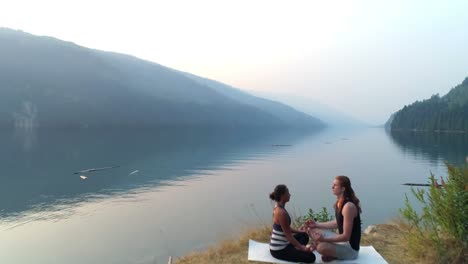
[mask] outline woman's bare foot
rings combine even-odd
[[[334,260],[335,259],[337,258],[330,256],[326,256],[322,255],[321,258],[323,262],[329,262]]]

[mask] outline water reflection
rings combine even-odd
[[[446,161],[452,164],[460,165],[466,162],[466,158],[468,155],[468,134],[464,133],[442,133],[420,132],[389,131],[389,134],[392,142],[402,150],[405,154],[409,154],[416,159],[425,159],[435,166],[440,165],[442,161]]]
[[[0,226],[1,263],[30,263],[32,258],[38,263],[167,263],[168,256],[182,256],[193,250],[206,248],[226,239],[239,236],[239,231],[261,224],[271,224],[271,212],[273,205],[267,197],[276,184],[285,182],[293,193],[293,199],[289,206],[290,213],[297,216],[311,208],[317,209],[326,206],[330,211],[335,199],[331,192],[330,184],[336,174],[345,174],[352,178],[353,186],[363,204],[362,225],[383,223],[398,215],[398,209],[404,205],[405,193],[410,195],[410,189],[400,184],[406,182],[423,183],[434,169],[427,161],[427,154],[413,143],[421,139],[415,138],[403,143],[385,134],[382,129],[348,130],[329,130],[310,134],[292,131],[252,131],[180,130],[136,131],[90,130],[61,132],[37,130],[35,144],[28,150],[23,148],[22,142],[15,140],[13,131],[1,134],[0,141],[2,148],[0,152],[3,167],[0,188],[2,216]],[[88,180],[81,180],[75,171],[120,164],[118,168],[87,174]],[[415,159],[411,153],[416,150],[420,158]],[[138,174],[128,175],[138,169]]]
[[[32,150],[35,146],[37,139],[36,130],[37,128],[33,126],[27,126],[19,127],[21,126],[16,126],[14,130],[14,141],[21,146],[24,151],[28,152]]]
[[[0,191],[0,218],[4,221],[15,221],[20,224],[37,219],[36,215],[43,217],[57,217],[54,212],[60,211],[60,217],[67,217],[67,208],[84,202],[114,195],[138,193],[148,188],[154,188],[188,176],[196,176],[197,172],[233,166],[239,161],[260,158],[264,155],[283,152],[287,147],[272,146],[276,144],[292,145],[305,137],[318,133],[318,131],[287,131],[202,129],[114,130],[97,130],[61,131],[40,129],[32,133],[22,134],[17,131],[0,131],[0,138],[2,167]],[[72,172],[90,168],[104,167],[118,164],[118,168],[82,174],[88,179],[84,180]],[[24,218],[20,223],[17,218]],[[136,169],[140,172],[132,174]]]

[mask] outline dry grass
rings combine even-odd
[[[271,226],[264,226],[257,229],[249,231],[243,234],[241,238],[237,240],[224,241],[220,245],[213,247],[201,252],[195,252],[183,257],[177,259],[175,263],[182,264],[190,264],[213,263],[260,263],[258,262],[250,262],[247,260],[248,242],[250,238],[257,241],[269,241],[269,238],[271,230]]]
[[[377,225],[377,230],[375,233],[367,234],[363,234],[361,241],[361,245],[364,246],[372,245],[385,259],[389,263],[393,264],[416,263],[431,263],[424,261],[419,261],[415,259],[410,257],[409,252],[407,248],[407,241],[405,237],[405,233],[407,232],[408,228],[405,224],[399,221],[395,221],[387,224]]]
[[[271,226],[265,226],[258,229],[247,232],[238,240],[226,241],[217,246],[201,252],[195,252],[183,257],[177,259],[175,263],[182,264],[220,263],[259,263],[247,261],[248,239],[265,242],[269,241],[270,230]],[[377,232],[367,235],[363,234],[361,245],[371,245],[386,259],[388,263],[429,263],[426,261],[419,261],[410,258],[406,249],[407,244],[404,235],[408,228],[403,223],[397,222],[379,225],[377,227]]]

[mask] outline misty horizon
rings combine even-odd
[[[313,3],[308,1],[300,1],[288,4],[259,1],[254,3],[241,1],[223,4],[208,0],[195,3],[186,2],[116,3],[83,1],[74,3],[57,3],[51,0],[39,3],[24,1],[7,2],[0,11],[0,26],[21,30],[34,34],[51,36],[91,48],[128,54],[172,68],[221,82],[243,90],[300,96],[319,102],[366,123],[377,125],[385,123],[390,115],[404,106],[437,94],[443,95],[462,81],[468,74],[468,52],[463,48],[468,41],[468,19],[462,10],[468,9],[468,3],[461,1],[425,4],[418,1],[411,2],[397,1],[379,4],[369,1]],[[88,14],[85,20],[80,15],[84,13]],[[106,12],[110,6],[113,12]],[[101,18],[105,12],[106,20]],[[49,6],[54,6],[53,13]]]

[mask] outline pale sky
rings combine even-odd
[[[391,113],[416,100],[427,98],[436,93],[444,94],[468,76],[468,1],[412,1],[406,0],[378,1],[372,0],[310,1],[242,1],[202,0],[182,1],[178,0],[154,1],[102,1],[94,0],[66,1],[43,0],[39,1],[11,0],[0,0],[0,27],[18,29],[34,34],[51,36],[91,48],[129,54],[173,68],[223,82],[245,90],[264,91],[297,95],[327,104],[348,114],[373,124],[383,124]]]

